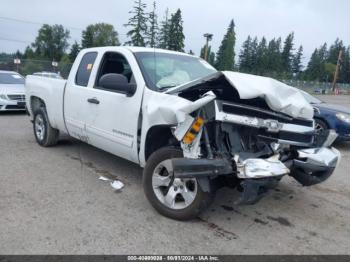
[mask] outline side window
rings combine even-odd
[[[127,79],[129,83],[133,83],[134,84],[135,82],[131,68],[128,62],[124,56],[120,54],[112,52],[107,52],[104,56],[101,63],[96,80],[95,86],[98,88],[99,86],[99,81],[102,76],[109,73],[120,74],[124,75]]]
[[[91,53],[86,53],[83,57],[78,68],[75,81],[76,85],[83,86],[87,86],[88,84],[91,73],[97,54],[96,52],[89,52]]]

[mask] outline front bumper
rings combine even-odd
[[[234,162],[223,159],[191,159],[185,158],[173,159],[172,163],[175,177],[180,178],[197,178],[216,177],[220,175],[232,176],[238,178],[240,182],[239,187],[241,194],[240,199],[235,203],[242,204],[253,204],[266,194],[268,190],[276,186],[283,176],[288,174],[304,186],[310,186],[321,183],[330,177],[339,163],[341,158],[339,151],[334,148],[321,147],[317,148],[301,149],[296,151],[296,158],[281,162],[277,157],[277,155],[267,159],[253,158],[240,162],[237,158]]]
[[[0,99],[0,111],[24,111],[26,110],[25,101],[21,101],[11,100]]]

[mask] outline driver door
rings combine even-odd
[[[96,79],[93,88],[88,89],[88,105],[86,123],[86,131],[89,138],[89,143],[108,152],[134,162],[138,162],[138,152],[137,139],[139,119],[144,84],[135,82],[134,72],[138,68],[135,59],[131,53],[123,51],[118,52],[105,52],[102,57],[100,67],[97,72]],[[137,85],[136,92],[131,96],[111,90],[105,89],[99,86],[99,79],[104,75],[109,73],[122,74],[127,77],[129,82],[134,81]],[[138,69],[138,74],[141,75]],[[136,69],[132,70],[132,67]]]

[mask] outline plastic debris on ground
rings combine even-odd
[[[100,175],[99,180],[104,181],[109,181],[111,186],[116,190],[118,191],[121,190],[124,186],[124,185],[121,181],[117,180],[115,180],[108,178],[104,176],[101,176]]]

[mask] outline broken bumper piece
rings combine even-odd
[[[311,186],[322,182],[329,178],[333,173],[341,158],[339,151],[333,148],[316,148],[312,149],[306,149],[298,150],[298,158],[292,161],[289,169],[282,163],[275,160],[272,163],[271,160],[259,161],[256,159],[252,159],[244,161],[245,166],[241,168],[245,171],[240,173],[241,178],[245,177],[240,184],[239,188],[241,192],[240,198],[235,204],[253,204],[260,200],[266,194],[268,190],[277,186],[283,175],[288,173],[301,184],[304,186]],[[283,169],[289,170],[283,174]]]
[[[289,173],[290,171],[282,162],[278,160],[278,156],[274,156],[267,159],[248,159],[237,165],[238,169],[238,177],[242,179],[253,179],[271,177],[279,176],[284,175]]]
[[[231,164],[228,160],[224,159],[199,159],[179,158],[175,158],[177,159],[172,159],[172,163],[174,172],[174,176],[177,178],[194,178],[207,177],[221,175],[231,174],[234,172]]]
[[[298,158],[294,160],[290,175],[300,183],[304,186],[309,186],[317,184],[322,182],[329,178],[332,174],[340,161],[341,157],[340,152],[334,148],[316,148],[314,149],[308,149],[298,150]]]

